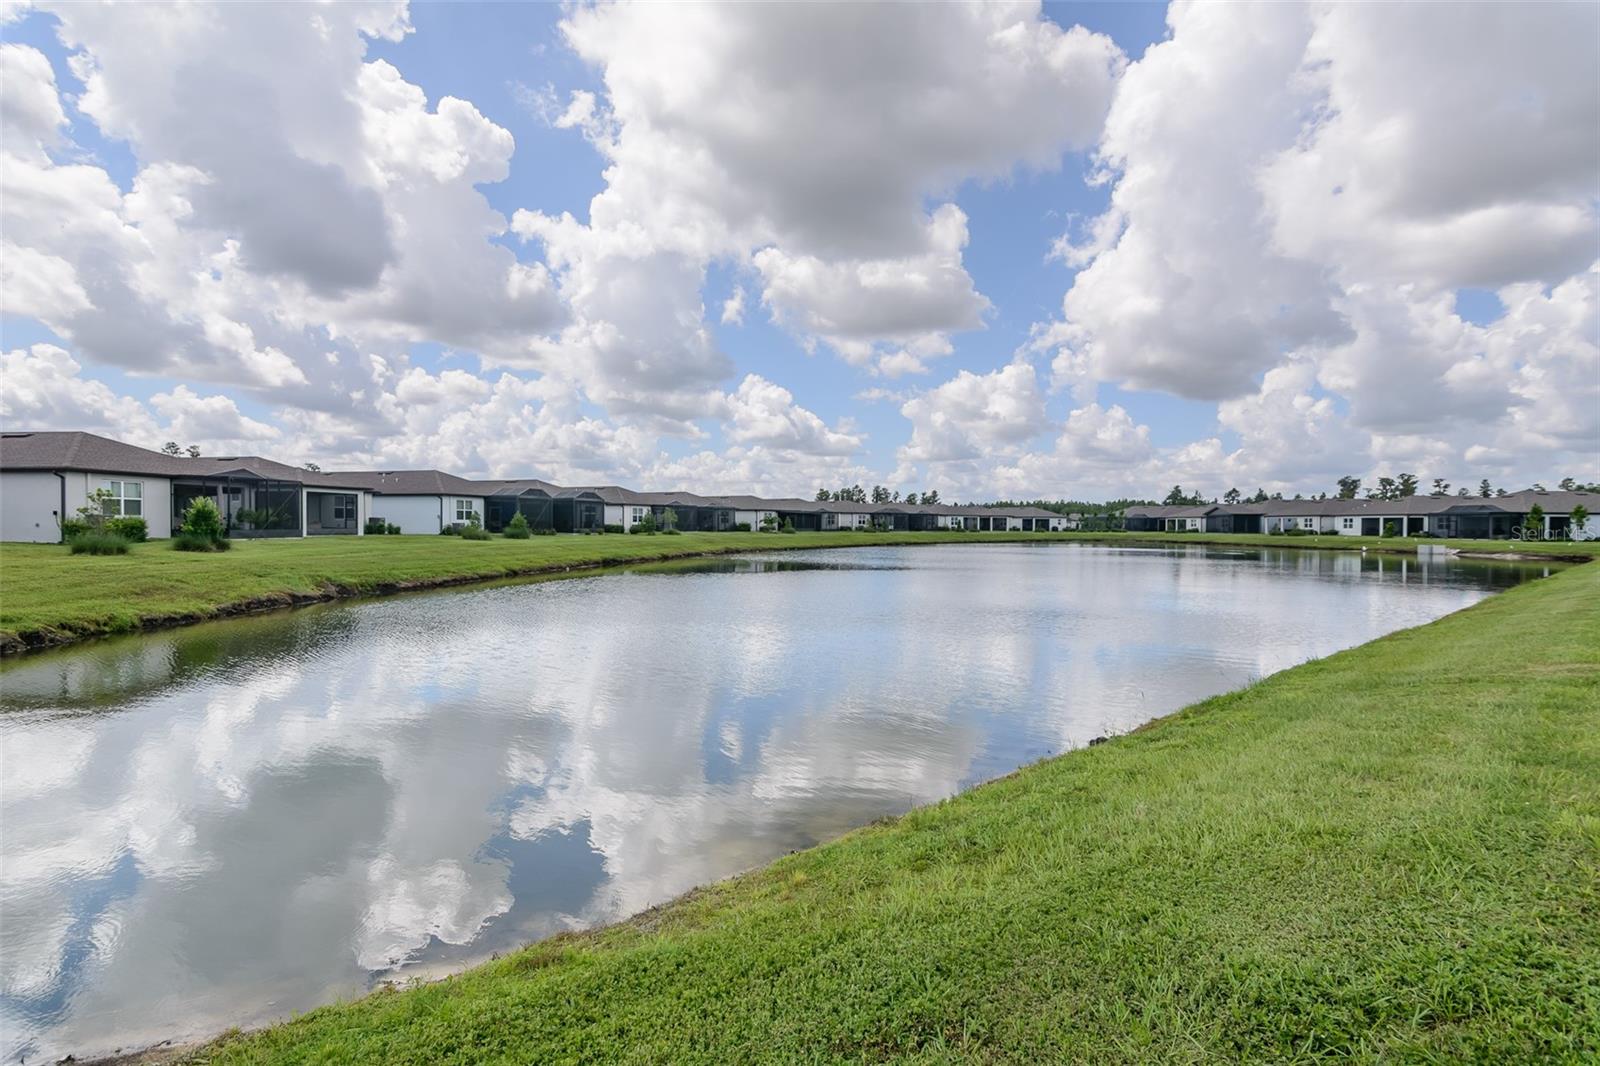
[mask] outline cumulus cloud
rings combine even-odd
[[[754,374],[749,374],[726,400],[727,436],[738,444],[755,444],[795,450],[810,455],[848,455],[858,450],[863,442],[860,436],[829,428],[819,416],[796,404],[791,391]]]
[[[832,5],[808,8],[606,4],[577,7],[561,25],[569,45],[604,77],[604,98],[576,94],[555,124],[581,127],[608,160],[605,189],[590,204],[588,223],[524,211],[513,220],[517,233],[544,243],[577,320],[537,365],[576,364],[590,393],[613,411],[655,408],[670,418],[731,369],[705,335],[698,293],[710,258],[749,256],[763,283],[763,303],[805,338],[820,338],[856,363],[870,363],[882,344],[897,373],[917,368],[951,330],[977,328],[987,305],[961,264],[966,218],[953,203],[927,214],[927,202],[967,179],[1004,176],[1020,165],[1055,167],[1066,149],[1087,145],[1099,130],[1123,56],[1107,37],[1050,23],[1033,3],[887,7]],[[681,387],[666,391],[653,379],[670,367]],[[633,305],[654,300],[656,313],[643,320]]]
[[[945,383],[905,402],[900,411],[913,424],[910,441],[898,451],[902,463],[946,463],[973,460],[1014,451],[1048,427],[1043,395],[1033,365],[1019,360],[991,373],[981,375],[964,370]]]
[[[1595,462],[1600,431],[1577,407],[1589,404],[1600,369],[1592,339],[1597,186],[1600,182],[1600,73],[1591,56],[1600,16],[1592,7],[1481,4],[1448,11],[1423,5],[1175,5],[1169,9],[1170,37],[1129,67],[1118,88],[1097,154],[1112,195],[1108,211],[1057,244],[1058,255],[1081,269],[1065,297],[1061,319],[1038,327],[1030,348],[1052,353],[1053,383],[1083,402],[1105,381],[1220,402],[1219,423],[1243,437],[1234,453],[1200,440],[1187,458],[1283,480],[1320,476],[1338,464],[1413,462],[1465,471],[1488,455],[1522,454],[1524,471],[1548,459],[1540,445],[1569,449],[1567,461]],[[1496,288],[1508,314],[1485,326],[1464,320],[1455,309],[1462,287]],[[1550,406],[1565,434],[1539,436],[1537,404]]]

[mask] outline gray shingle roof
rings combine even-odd
[[[478,497],[485,494],[482,484],[438,470],[397,470],[393,471],[342,472],[331,473],[330,476],[356,481],[375,492],[387,495],[449,495]]]
[[[125,473],[174,478],[218,478],[226,476],[250,476],[301,483],[312,488],[361,488],[360,484],[339,475],[322,474],[256,456],[214,457],[172,456],[94,434],[75,431],[19,431],[0,434],[0,470],[70,470],[111,473]]]

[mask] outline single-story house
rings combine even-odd
[[[214,499],[232,536],[248,538],[362,533],[370,504],[370,493],[359,480],[295,467],[257,456],[201,457],[173,456],[85,432],[67,431],[0,432],[0,541],[59,542],[63,520],[75,518],[98,490],[108,493],[103,504],[106,514],[143,517],[152,538],[166,538],[181,525],[185,509],[197,496]]]

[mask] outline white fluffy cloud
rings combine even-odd
[[[1197,441],[1220,464],[1211,479],[1248,471],[1275,481],[1320,476],[1340,465],[1409,461],[1464,472],[1488,456],[1521,455],[1517,468],[1534,475],[1548,461],[1595,464],[1600,445],[1593,400],[1600,369],[1593,342],[1597,188],[1600,184],[1600,69],[1592,59],[1600,12],[1575,5],[1176,5],[1169,8],[1170,39],[1151,48],[1122,78],[1098,153],[1112,190],[1109,210],[1057,249],[1069,264],[1083,266],[1065,298],[1061,320],[1038,329],[1032,348],[1053,353],[1054,383],[1087,400],[1103,380],[1221,402],[1218,421],[1243,441],[1233,454]],[[1496,288],[1508,314],[1484,327],[1465,321],[1455,312],[1458,288]],[[1336,413],[1333,396],[1348,404],[1348,424]]]
[[[674,418],[731,369],[704,333],[699,293],[709,259],[753,257],[767,308],[804,337],[821,339],[852,360],[894,373],[922,369],[924,359],[949,350],[948,332],[979,328],[987,304],[960,263],[967,220],[952,202],[928,214],[927,201],[969,178],[1003,177],[1018,166],[1055,167],[1066,149],[1087,145],[1098,132],[1123,57],[1108,38],[1049,22],[1034,3],[880,7],[836,5],[818,7],[600,4],[575,8],[562,25],[568,43],[605,79],[604,99],[582,91],[552,121],[584,130],[609,161],[606,189],[590,204],[589,223],[519,211],[516,232],[544,243],[578,320],[537,365],[576,364],[588,392],[613,411],[652,409]],[[679,386],[665,391],[657,379],[668,372]]]
[[[976,460],[1011,453],[1048,427],[1043,395],[1033,365],[1019,360],[991,373],[979,375],[964,370],[945,383],[907,401],[900,410],[913,425],[911,438],[898,454],[902,464],[942,464]]]

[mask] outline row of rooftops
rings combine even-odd
[[[621,506],[674,506],[774,512],[863,514],[894,513],[938,515],[977,513],[1024,518],[1061,517],[1040,508],[897,502],[880,504],[739,495],[710,496],[687,492],[642,492],[618,486],[563,487],[537,479],[472,480],[436,470],[316,472],[257,456],[203,457],[172,456],[90,433],[73,431],[0,432],[0,470],[71,470],[181,478],[249,477],[296,483],[315,488],[360,489],[388,495],[520,496],[527,493],[556,499],[586,498]],[[1273,516],[1389,516],[1495,512],[1524,514],[1536,503],[1548,513],[1564,513],[1579,505],[1600,512],[1600,493],[1530,490],[1495,497],[1413,496],[1395,500],[1350,499],[1292,500],[1175,506],[1129,506],[1124,516],[1157,519],[1197,518],[1225,514]]]
[[[1129,506],[1123,513],[1128,518],[1176,519],[1229,515],[1284,516],[1368,516],[1377,517],[1485,513],[1505,513],[1524,514],[1536,503],[1547,513],[1567,513],[1580,504],[1591,510],[1600,505],[1600,493],[1529,489],[1493,497],[1438,495],[1416,495],[1395,500],[1365,499],[1309,499],[1171,506]]]
[[[565,487],[537,479],[472,480],[438,470],[357,471],[317,472],[257,456],[203,457],[173,456],[82,431],[24,431],[0,433],[0,470],[67,471],[141,475],[177,479],[245,477],[297,483],[313,488],[365,490],[384,495],[449,495],[471,497],[542,495],[555,499],[587,498],[618,506],[699,507],[751,511],[866,514],[887,513],[948,514],[982,513],[1010,517],[1050,518],[1060,516],[1040,508],[898,503],[878,504],[737,495],[710,496],[687,492],[643,492],[616,485]]]

